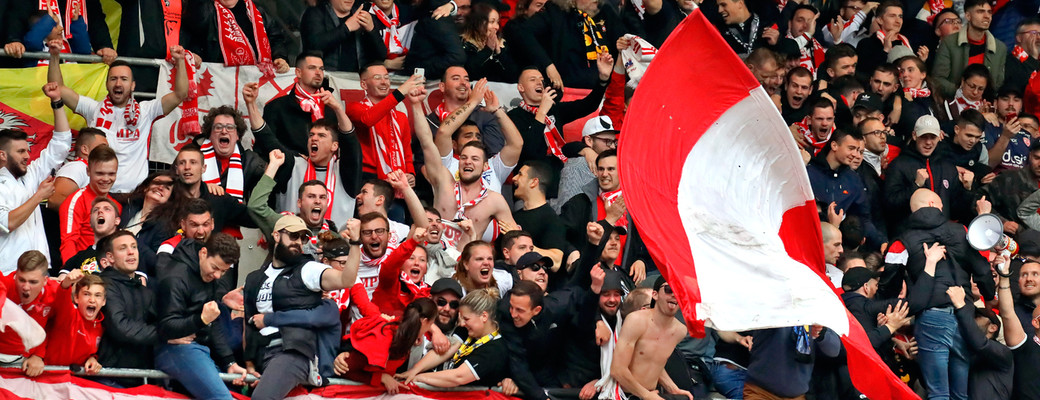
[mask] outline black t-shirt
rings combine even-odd
[[[567,253],[566,228],[561,220],[548,203],[531,210],[518,210],[513,213],[514,220],[524,231],[531,234],[534,245],[540,248],[547,249],[558,249]]]
[[[1015,368],[1014,372],[1013,399],[1026,400],[1040,399],[1040,364],[1040,344],[1036,336],[1029,336],[1024,343],[1013,351]]]
[[[75,269],[81,269],[86,273],[96,274],[101,272],[101,266],[99,262],[100,256],[99,251],[92,245],[86,249],[79,251],[68,260],[66,262],[58,273],[53,275],[56,276],[63,272],[67,273]]]
[[[475,382],[470,383],[471,386],[484,386],[489,387],[498,385],[504,378],[508,377],[509,370],[508,355],[508,350],[505,341],[500,337],[484,344],[474,350],[467,356],[462,358],[454,367],[457,368],[470,368],[477,378]]]

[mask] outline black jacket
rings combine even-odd
[[[951,303],[946,292],[947,288],[954,286],[964,287],[966,291],[971,290],[971,280],[977,283],[980,292],[985,299],[994,299],[995,287],[988,261],[967,243],[965,226],[951,221],[938,209],[933,207],[924,207],[911,214],[906,223],[907,230],[894,242],[889,246],[885,266],[879,281],[878,299],[894,299],[901,290],[904,280],[909,288],[907,295],[911,304],[911,313],[916,313],[928,308],[950,306]],[[929,285],[914,286],[927,275],[924,271],[925,259],[923,244],[939,243],[946,247],[946,257],[937,263],[933,279],[934,283]]]
[[[415,68],[425,68],[425,79],[441,79],[448,67],[455,65],[465,65],[466,57],[458,31],[452,18],[442,18],[435,20],[430,16],[424,16],[418,20],[415,26],[411,44],[404,62],[403,71],[410,75]]]
[[[961,334],[972,355],[969,379],[969,391],[971,399],[1011,399],[1014,372],[1014,358],[1011,349],[997,341],[989,339],[977,326],[975,319],[975,307],[970,303],[956,310],[955,314]]]
[[[335,13],[328,2],[314,7],[309,7],[303,14],[300,29],[303,51],[317,50],[322,52],[326,69],[332,71],[358,72],[362,66],[372,62],[378,62],[384,60],[386,55],[386,50],[376,30],[368,32],[362,28],[352,33]],[[357,1],[351,13],[360,7],[361,3]]]
[[[221,297],[218,292],[219,282],[204,282],[201,276],[198,253],[203,245],[191,239],[184,239],[172,254],[166,275],[158,281],[157,300],[159,316],[158,330],[161,341],[180,338],[195,334],[195,342],[210,348],[212,358],[218,362],[218,366],[223,367],[235,361],[225,333],[220,323],[204,324],[202,318],[202,307],[209,301],[221,302]]]
[[[220,30],[218,26],[216,9],[213,2],[205,0],[183,0],[181,42],[186,49],[191,51],[202,58],[206,62],[224,63],[224,59],[220,44]],[[280,58],[289,61],[288,55],[289,37],[282,26],[258,3],[257,8],[260,12],[270,45],[272,61]],[[252,24],[248,20],[244,1],[239,1],[232,10],[238,23],[254,51],[258,55]]]
[[[508,115],[523,137],[523,147],[517,165],[521,165],[530,160],[548,160],[551,165],[555,165],[562,170],[562,165],[556,157],[547,156],[548,146],[545,139],[545,122],[535,120],[535,114],[519,107],[509,110]],[[585,98],[579,100],[555,103],[547,115],[555,118],[555,125],[562,135],[563,126],[588,115],[597,110],[603,98],[608,81],[600,81]],[[554,198],[555,193],[547,194]]]
[[[889,229],[890,237],[901,232],[906,219],[910,214],[910,198],[918,188],[927,188],[937,193],[941,199],[943,206],[942,213],[945,218],[968,222],[973,216],[972,206],[973,194],[961,184],[956,167],[938,148],[929,156],[923,155],[912,145],[904,149],[897,158],[890,163],[886,171],[884,191],[886,213],[889,220]],[[917,186],[915,181],[918,169],[926,169],[929,177],[921,187]]]
[[[1005,69],[1004,86],[1013,88],[1017,90],[1021,93],[1024,92],[1029,80],[1031,74],[1040,69],[1040,61],[1034,58],[1029,57],[1023,62],[1018,59],[1011,51],[1014,45],[1009,43],[1008,55],[1005,64]]]
[[[102,310],[105,318],[102,322],[104,330],[98,350],[98,362],[107,367],[143,369],[153,369],[153,347],[160,343],[157,327],[158,318],[155,293],[142,284],[139,276],[130,277],[111,268],[101,271],[100,276],[105,281],[106,303]]]
[[[322,304],[322,293],[310,291],[299,277],[302,267],[313,260],[310,256],[302,254],[286,262],[279,272],[279,278],[274,281],[271,294],[273,311],[281,311],[305,309],[312,309]],[[245,324],[245,358],[262,368],[268,344],[277,337],[283,340],[282,351],[296,351],[309,359],[313,358],[317,350],[317,336],[313,329],[287,326],[279,328],[279,333],[268,336],[262,336],[253,324]],[[257,298],[261,287],[267,279],[266,271],[274,266],[268,260],[262,267],[247,276],[243,293],[246,320],[257,314]]]
[[[893,334],[886,326],[878,326],[877,321],[877,313],[884,313],[889,305],[895,304],[896,300],[884,301],[879,301],[867,298],[861,294],[854,292],[843,292],[841,297],[846,307],[864,329],[871,344],[878,353],[881,354],[886,351],[891,351],[884,348]]]

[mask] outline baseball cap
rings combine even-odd
[[[288,232],[301,232],[309,230],[303,220],[299,216],[293,215],[284,215],[275,223],[274,232],[278,232],[284,229]]]
[[[879,111],[883,109],[883,104],[880,96],[876,94],[867,92],[869,93],[861,93],[857,98],[852,107],[853,112],[860,108],[866,109],[868,112]]]
[[[582,137],[585,137],[604,132],[618,134],[619,132],[614,127],[611,119],[607,116],[601,115],[587,120],[582,131]]]
[[[333,259],[335,258],[349,255],[350,247],[348,243],[341,240],[327,242],[322,249],[322,256],[329,259]]]
[[[914,128],[914,138],[920,137],[921,135],[930,134],[940,136],[941,130],[938,120],[934,116],[928,115],[923,115],[917,119]]]
[[[449,278],[439,278],[432,286],[430,292],[432,294],[441,293],[447,291],[452,291],[460,298],[464,297],[463,291],[461,286],[458,282],[453,279]]]
[[[660,290],[661,287],[667,282],[663,276],[659,276],[654,283],[653,288],[655,292]]]
[[[1026,229],[1015,235],[1015,239],[1019,247],[1019,254],[1025,256],[1040,256],[1040,231],[1030,229]]]
[[[545,268],[550,268],[554,266],[554,263],[550,257],[543,256],[539,253],[535,252],[528,252],[519,258],[516,265],[516,269],[523,269],[534,264],[541,262],[544,269]]]
[[[604,278],[604,282],[600,291],[601,294],[609,291],[616,290],[624,292],[624,288],[623,286],[621,272],[614,270],[605,270],[606,273]]]
[[[860,267],[854,267],[845,271],[844,275],[841,282],[842,288],[846,291],[853,291],[857,290],[867,283],[870,279],[877,279],[879,275],[868,268]]]

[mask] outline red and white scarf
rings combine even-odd
[[[395,170],[404,170],[406,165],[405,156],[405,150],[401,139],[402,131],[397,121],[397,114],[401,112],[391,108],[389,114],[384,118],[389,118],[391,127],[390,132],[383,133],[377,130],[375,124],[369,129],[372,140],[376,148],[376,157],[379,162],[379,167],[378,174],[379,179],[386,179],[387,174]],[[370,99],[366,97],[360,102],[367,107],[374,107]]]
[[[324,118],[324,109],[323,104],[318,98],[304,90],[297,79],[295,83],[294,92],[297,102],[301,109],[302,110],[311,114],[311,122]]]
[[[421,279],[419,284],[415,284],[411,279],[408,273],[401,271],[400,274],[400,280],[403,285],[407,288],[409,292],[416,296],[416,298],[423,297],[429,297],[430,286],[424,281]],[[422,245],[420,242],[420,246]]]
[[[981,104],[981,100],[975,101],[971,101],[965,98],[961,89],[959,87],[956,92],[955,99],[958,107],[958,111],[962,111],[966,109],[979,109]]]
[[[466,219],[465,212],[467,208],[474,206],[487,197],[489,191],[484,185],[482,180],[480,180],[481,188],[479,194],[476,198],[472,199],[464,204],[462,202],[462,195],[461,184],[458,182],[455,183],[454,188],[455,199],[456,199],[457,210],[453,218],[456,219]]]
[[[901,42],[910,49],[910,43],[908,39],[903,35],[897,32],[897,40]],[[875,34],[878,39],[883,43],[885,42],[886,35],[883,31],[879,30]]]
[[[39,0],[38,6],[38,10],[45,10],[55,15],[64,20],[63,26],[65,39],[72,38],[71,26],[72,20],[73,10],[79,10],[79,14],[86,26],[88,21],[85,0],[68,0],[66,4],[66,12],[63,19],[62,14],[57,0]]]
[[[548,147],[547,154],[552,155],[564,162],[568,161],[562,152],[562,147],[565,143],[561,133],[555,124],[555,117],[547,115],[544,121],[540,121],[545,124],[544,134],[546,143]],[[528,105],[525,101],[521,101],[520,106],[523,109],[533,114],[537,114],[537,107]]]
[[[807,44],[800,47],[799,50],[800,52],[799,65],[808,69],[815,78],[818,66],[823,60],[825,55],[822,45],[815,39],[803,33],[800,38],[806,41]],[[796,38],[789,34],[786,37],[795,41]]]
[[[226,193],[235,198],[239,203],[243,203],[244,187],[243,169],[241,157],[241,149],[236,142],[233,152],[230,156],[228,162]],[[205,172],[204,170],[202,180],[208,184],[221,184],[221,169],[212,143],[208,138],[202,140],[200,147],[204,158]]]
[[[929,10],[929,14],[926,19],[927,23],[932,23],[936,15],[947,7],[944,0],[928,0]]]
[[[450,112],[446,109],[445,104],[443,102],[437,106],[435,111],[441,123],[443,123],[445,120],[450,114]]]
[[[60,53],[65,54],[71,54],[71,50],[70,45],[67,39],[62,38],[62,48],[60,49]],[[37,61],[37,66],[45,66],[49,65],[49,59],[41,59]],[[43,45],[43,51],[48,53],[49,49],[49,45],[45,42]],[[61,63],[76,63],[72,61],[62,60]]]
[[[110,96],[106,96],[98,113],[94,126],[106,130],[111,130],[114,122],[114,106],[111,100]],[[123,115],[126,131],[134,131],[140,119],[140,106],[132,96],[131,96],[124,108]]]
[[[389,17],[378,7],[373,4],[371,11],[385,27],[382,35],[384,44],[387,50],[387,59],[394,59],[408,53],[402,42],[402,33],[400,29],[400,23],[398,7],[395,3]]]
[[[382,256],[377,258],[373,258],[366,253],[365,251],[361,251],[360,258],[361,267],[370,267],[368,268],[380,267],[387,258],[395,251],[399,244],[392,241],[388,241],[386,250]]]
[[[815,135],[811,128],[810,116],[806,116],[803,120],[794,124],[807,143],[811,145],[815,150],[813,154],[814,155],[818,154],[823,148],[834,132],[835,127],[832,126],[826,137],[821,140],[817,140]]]
[[[1015,45],[1012,50],[1012,55],[1018,59],[1019,61],[1024,63],[1030,57],[1028,53],[1026,53],[1022,47],[1018,45]]]
[[[337,185],[336,176],[334,172],[334,168],[336,160],[336,156],[334,155],[330,159],[327,166],[324,179],[318,179],[325,184],[328,194],[328,199],[324,219],[330,219],[335,198],[336,189]],[[308,161],[306,166],[307,168],[304,175],[303,181],[306,182],[317,179],[317,175],[316,169],[313,163]]]
[[[622,190],[619,188],[613,191],[607,192],[601,191],[597,199],[597,219],[603,219],[606,217],[606,208],[612,205],[622,194]],[[624,227],[628,227],[627,210],[618,220],[614,225]]]
[[[931,91],[926,86],[921,88],[903,88],[904,94],[908,94],[913,99],[923,98],[931,96]]]
[[[198,105],[198,86],[199,84],[196,66],[194,54],[186,50],[185,53],[184,61],[188,83],[188,94],[179,107],[182,111],[178,126],[179,132],[186,135],[196,135],[201,133],[201,127],[199,122]],[[175,77],[177,73],[176,63],[168,53],[166,61],[172,65],[170,75]]]
[[[252,0],[244,0],[248,17],[252,23],[254,38],[257,43],[257,51],[255,51],[237,22],[231,10],[221,5],[218,0],[214,0],[214,5],[216,9],[219,34],[219,42],[225,66],[256,65],[266,78],[275,75],[270,44],[264,25],[263,17]]]

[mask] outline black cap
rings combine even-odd
[[[348,255],[350,250],[350,246],[344,241],[334,241],[326,244],[322,249],[322,257],[332,259],[339,257]]]
[[[539,253],[535,252],[529,252],[520,257],[516,265],[517,270],[522,269],[539,262],[543,263],[543,268],[552,268],[554,265],[554,263],[550,257],[543,256]]]
[[[627,229],[623,226],[618,226],[616,225],[612,227],[612,229],[611,233],[617,233],[622,236],[624,236],[628,234]]]
[[[1023,98],[1023,91],[1011,85],[1005,85],[999,89],[997,95],[998,98],[1002,97],[1006,97],[1012,94],[1019,98]]]
[[[867,283],[869,280],[878,278],[878,274],[865,267],[854,267],[845,271],[842,281],[842,288],[846,291],[853,291],[857,290]]]
[[[857,108],[863,108],[870,112],[879,111],[883,110],[883,104],[881,98],[881,96],[873,93],[866,92],[860,94],[855,101],[851,109],[854,113]]]
[[[605,270],[604,282],[600,291],[601,294],[610,291],[616,290],[624,292],[623,279],[620,271],[614,270]]]
[[[435,294],[447,291],[453,291],[460,299],[464,296],[462,287],[458,282],[453,279],[449,278],[441,278],[434,282],[431,288],[430,293]]]
[[[1015,239],[1018,244],[1019,254],[1023,256],[1027,256],[1040,257],[1040,231],[1029,229],[1027,229],[1015,235]]]
[[[659,291],[662,286],[667,283],[667,282],[663,276],[659,276],[654,283],[653,288],[654,292]]]

